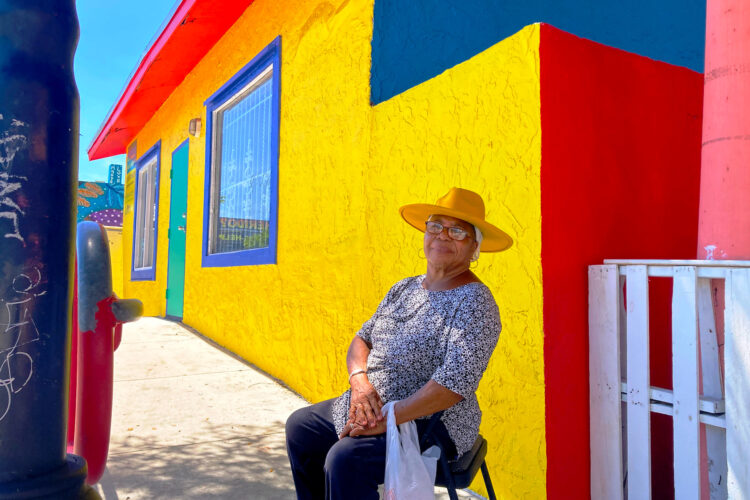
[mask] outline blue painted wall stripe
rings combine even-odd
[[[419,84],[486,49],[530,24],[544,22],[578,36],[657,60],[703,72],[705,36],[705,0],[486,0],[457,1],[453,0],[375,0],[372,48],[371,99],[374,105]]]

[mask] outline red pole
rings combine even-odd
[[[67,453],[73,453],[74,445],[76,414],[77,388],[78,350],[78,289],[77,270],[73,275],[73,297],[71,339],[69,396],[68,405],[67,444]]]

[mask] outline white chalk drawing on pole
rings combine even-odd
[[[705,260],[713,260],[717,258],[717,248],[718,250],[718,259],[724,259],[727,257],[727,253],[723,250],[718,249],[717,245],[708,245],[703,248],[706,252]]]
[[[17,153],[27,145],[28,140],[24,134],[25,130],[28,126],[25,122],[15,119],[11,119],[8,127],[4,126],[4,123],[0,123],[0,169],[7,171],[9,170]],[[0,113],[0,122],[4,122],[3,116]]]
[[[40,285],[42,278],[40,270],[35,267],[28,271],[21,273],[14,277],[12,285],[14,296],[11,300],[0,299],[0,303],[4,303],[7,316],[7,322],[0,322],[0,422],[6,417],[12,408],[13,396],[21,392],[31,379],[34,372],[34,360],[24,347],[40,340],[40,333],[32,316],[36,298],[46,294],[46,290],[41,289]]]
[[[706,255],[705,260],[714,260],[714,252],[717,247],[714,245],[708,245],[703,248],[706,250]]]
[[[0,303],[5,305],[6,315],[5,322],[0,321],[0,422],[4,419],[11,409],[13,395],[20,393],[32,378],[34,371],[34,360],[26,347],[40,339],[40,333],[32,316],[36,298],[45,294],[46,290],[41,290],[42,276],[38,267],[17,274],[13,279],[9,296],[0,299]],[[24,134],[29,125],[13,117],[8,124],[0,113],[0,233],[5,238],[15,238],[25,245],[25,241],[21,233],[20,222],[25,213],[19,200],[20,192],[27,177],[10,173],[17,153],[26,146],[28,141]]]
[[[0,233],[6,238],[15,238],[25,245],[25,241],[20,230],[20,222],[25,213],[16,198],[23,186],[23,182],[28,180],[26,176],[14,175],[10,173],[14,158],[19,151],[26,146],[28,141],[24,133],[28,125],[17,119],[11,119],[9,127],[5,128],[3,116],[0,113]]]
[[[20,228],[19,223],[21,216],[25,215],[24,211],[12,197],[12,194],[22,188],[22,181],[28,181],[27,177],[10,175],[4,172],[0,172],[0,219],[7,219],[10,223],[10,227],[2,228],[4,238],[15,238],[25,245],[25,241],[23,237],[20,233]]]

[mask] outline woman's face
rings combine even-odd
[[[436,267],[448,269],[454,268],[467,267],[476,248],[477,244],[475,238],[473,225],[460,219],[442,215],[431,215],[428,220],[438,222],[445,228],[440,234],[433,234],[426,231],[424,237],[424,252],[429,264]],[[457,226],[465,230],[469,234],[462,240],[455,240],[448,235],[447,228]]]

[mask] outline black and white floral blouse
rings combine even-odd
[[[471,448],[477,436],[481,415],[475,392],[497,342],[501,328],[498,307],[489,289],[483,283],[470,283],[447,291],[429,291],[422,287],[424,275],[404,279],[393,286],[378,307],[375,313],[356,334],[372,345],[367,364],[367,376],[384,402],[406,399],[431,379],[465,398],[445,411],[442,420],[460,455]],[[348,417],[351,391],[347,391],[333,403],[332,419],[338,434],[342,431]]]

